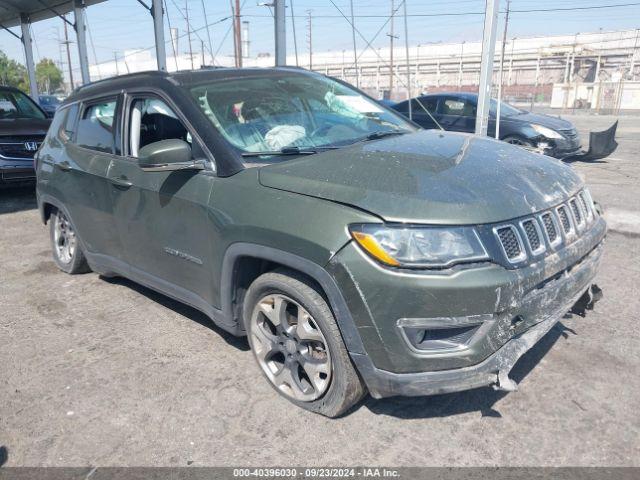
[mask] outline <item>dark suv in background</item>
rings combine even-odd
[[[174,73],[143,73],[102,81],[81,88],[64,101],[37,156],[37,196],[43,222],[49,222],[53,258],[60,269],[71,274],[92,270],[103,275],[127,277],[205,312],[219,326],[236,335],[247,335],[259,368],[274,389],[300,407],[329,416],[341,415],[368,391],[375,397],[445,393],[489,385],[512,391],[514,384],[507,375],[519,357],[539,340],[576,302],[591,302],[592,283],[601,257],[606,227],[581,179],[564,163],[494,140],[461,133],[422,130],[356,89],[329,78],[296,68],[222,69]]]
[[[43,110],[28,96],[16,88],[0,86],[0,186],[33,181],[35,177],[33,162],[34,155],[40,146],[47,132],[50,122]]]

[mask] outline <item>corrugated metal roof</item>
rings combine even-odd
[[[0,25],[7,27],[13,27],[20,24],[20,18],[21,14],[26,14],[32,23],[50,18],[71,12],[74,6],[74,1],[52,0],[0,0]],[[107,0],[84,0],[85,5],[88,6],[106,1]],[[73,21],[73,17],[68,20]]]

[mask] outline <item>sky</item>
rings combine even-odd
[[[508,38],[519,37],[633,29],[640,28],[640,1],[623,0],[512,0]],[[115,52],[120,57],[124,51],[154,47],[152,17],[137,0],[109,0],[87,8],[87,21],[90,31],[88,52],[90,63],[112,60]],[[482,38],[484,0],[407,0],[408,38],[411,45],[444,42],[476,41]],[[291,13],[293,7],[297,46],[301,60],[308,57],[308,11],[312,18],[313,51],[333,51],[352,50],[352,30],[340,11],[349,16],[350,0],[287,0],[287,53],[294,53],[294,42]],[[184,36],[179,43],[180,53],[187,53],[185,9],[189,12],[191,30],[198,30],[192,37],[193,52],[200,52],[201,40],[208,46],[207,30],[203,27],[208,24],[213,49],[218,55],[231,56],[233,51],[230,14],[230,0],[166,0],[165,35],[169,39],[168,22]],[[391,0],[353,0],[356,29],[356,48],[361,51],[369,42],[376,48],[389,45],[389,24],[384,26],[391,10]],[[250,21],[250,56],[260,53],[273,53],[273,21],[270,7],[258,5],[265,0],[241,0],[243,20]],[[62,19],[55,18],[32,24],[35,61],[47,57],[67,65],[61,42],[64,38]],[[21,43],[7,32],[0,30],[0,50],[20,62],[25,62]],[[625,6],[581,10],[522,12],[517,10],[566,9],[621,4],[629,4]],[[395,19],[395,33],[404,43],[404,27],[402,15]],[[77,55],[72,47],[72,64],[77,72]],[[500,10],[505,12],[506,0],[500,0]],[[500,17],[499,36],[501,36],[504,13]],[[75,41],[75,34],[70,30],[70,40]],[[171,54],[171,47],[167,45],[167,53]],[[397,7],[402,0],[394,0]]]

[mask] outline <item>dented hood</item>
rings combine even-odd
[[[259,173],[260,183],[265,186],[347,204],[375,214],[388,221],[439,224],[473,224],[498,222],[539,211],[562,202],[577,191],[583,182],[570,167],[557,160],[527,151],[519,147],[473,135],[429,130],[362,143],[263,167]]]

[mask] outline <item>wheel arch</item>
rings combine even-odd
[[[238,331],[242,331],[241,318],[244,293],[253,280],[263,273],[281,268],[295,271],[315,283],[327,301],[335,317],[348,351],[354,353],[365,353],[361,339],[346,303],[333,277],[321,266],[307,259],[285,251],[261,245],[241,242],[232,244],[225,253],[222,270],[221,281],[221,306],[226,318],[237,324]]]

